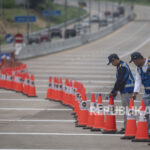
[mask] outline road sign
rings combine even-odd
[[[36,22],[36,16],[15,16],[14,19],[14,21],[18,23],[31,22]]]
[[[62,10],[49,10],[51,11],[47,10],[44,10],[43,12],[43,16],[60,16],[62,12],[60,11]]]
[[[13,43],[14,39],[14,36],[10,34],[7,34],[5,37],[5,39],[6,43],[10,44]]]
[[[17,33],[14,38],[14,39],[16,43],[22,43],[24,39],[23,40],[23,35],[19,33]]]

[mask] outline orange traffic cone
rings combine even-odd
[[[56,80],[55,85],[56,83],[55,87],[56,85],[55,94],[55,100],[58,101],[59,101],[59,81],[58,77],[56,77]]]
[[[7,83],[6,87],[8,90],[12,90],[12,72],[10,71],[8,71],[7,77],[7,81],[6,85]]]
[[[47,92],[46,99],[52,99],[52,79],[53,78],[49,77],[49,86],[47,90]]]
[[[132,140],[132,142],[146,142],[150,141],[149,139],[148,130],[147,119],[146,121],[145,115],[146,111],[145,113],[145,107],[144,100],[142,100],[141,103],[140,113],[139,120],[137,125],[137,129],[135,139]]]
[[[62,78],[60,78],[59,85],[59,99],[62,103],[63,95],[63,87]]]
[[[92,94],[91,98],[90,109],[88,113],[88,118],[87,127],[83,129],[91,129],[92,128],[94,124],[95,112],[95,94]]]
[[[2,88],[2,81],[3,83],[2,76],[2,72],[1,70],[0,77],[0,88]]]
[[[109,101],[109,105],[108,106],[109,110],[106,115],[105,123],[104,124],[104,128],[102,132],[103,133],[105,134],[116,133],[116,118],[114,114],[114,102],[113,97],[110,97]]]
[[[83,93],[82,96],[82,102],[80,104],[80,109],[78,119],[76,126],[77,127],[86,127],[86,126],[88,119],[88,113],[87,104],[86,93]]]
[[[23,90],[23,85],[22,80],[21,73],[18,72],[16,75],[17,80],[16,81],[16,87],[15,88],[16,92],[22,92]]]
[[[122,139],[133,139],[135,137],[136,133],[136,121],[134,109],[134,103],[133,99],[130,99],[129,108],[128,115],[127,116],[127,120],[125,132],[125,136],[123,137],[120,138]]]
[[[23,85],[23,94],[28,95],[30,84],[29,86],[30,82],[28,73],[26,73]]]
[[[90,130],[95,131],[99,131],[104,128],[104,114],[103,109],[102,96],[100,95],[99,94],[98,99],[96,110],[94,124],[93,128]]]
[[[2,74],[1,77],[2,75],[1,86],[3,88],[5,88],[6,84],[6,71],[4,69],[0,72],[2,72]]]
[[[36,97],[36,90],[34,82],[34,75],[31,75],[30,80],[30,85],[28,95],[30,97]]]

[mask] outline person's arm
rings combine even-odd
[[[137,67],[136,70],[136,76],[134,88],[134,92],[132,96],[133,99],[136,99],[137,94],[140,92],[140,88],[141,84],[142,80],[141,82],[141,77],[138,71],[137,72]]]
[[[118,71],[118,77],[115,83],[114,87],[111,92],[114,97],[116,96],[118,91],[119,91],[120,87],[123,83],[122,83],[124,76],[126,72],[126,68],[124,67],[120,67]]]

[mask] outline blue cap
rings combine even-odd
[[[113,61],[117,59],[119,59],[118,55],[114,53],[114,54],[109,55],[108,58],[109,61],[107,65],[108,65]]]
[[[130,63],[135,60],[141,58],[142,58],[144,57],[140,54],[142,53],[136,52],[135,52],[131,54],[131,59],[129,63]]]

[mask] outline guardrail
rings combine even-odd
[[[62,23],[51,27],[50,29],[61,28],[63,28],[66,24],[67,26],[77,22],[79,19],[78,17],[75,18],[68,21],[65,22],[67,23]],[[29,36],[37,35],[47,33],[49,30],[49,28],[46,28],[35,32],[29,33]],[[1,47],[2,51],[14,51],[15,50],[15,46],[13,45],[14,46],[10,45],[12,46],[7,45],[9,46],[3,46]],[[82,8],[81,9],[85,11],[85,14],[79,18],[82,20],[88,17],[89,13],[88,11]],[[77,7],[69,5],[67,5],[73,8],[77,8]],[[25,37],[25,42],[27,39],[26,40],[27,36],[27,35],[23,36]]]
[[[25,59],[40,56],[49,54],[58,52],[72,48],[79,46],[80,46],[89,42],[91,42],[98,39],[103,37],[113,32],[119,28],[135,18],[135,14],[133,13],[129,14],[131,15],[121,18],[113,24],[110,26],[106,27],[106,28],[95,33],[90,33],[81,35],[74,38],[71,38],[66,40],[56,41],[51,43],[47,42],[39,44],[29,45],[28,45],[21,50],[17,57],[19,59]]]

